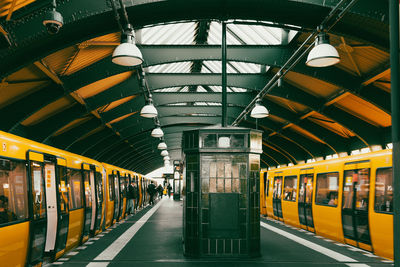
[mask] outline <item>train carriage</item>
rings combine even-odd
[[[105,228],[126,216],[126,189],[130,179],[138,180],[138,174],[110,165],[6,133],[0,131],[0,141],[2,148],[0,152],[0,262],[6,266],[41,266],[45,257],[52,261],[60,257],[67,251],[87,241],[89,237],[98,234]]]
[[[393,259],[393,199],[392,176],[392,150],[387,150],[380,151],[317,162],[261,171],[261,188],[263,188],[261,204],[263,214],[273,218],[335,240],[349,244],[373,252],[378,255]]]

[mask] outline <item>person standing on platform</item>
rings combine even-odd
[[[133,214],[134,212],[134,193],[133,182],[131,182],[128,187],[127,199],[128,199],[127,209],[127,213],[129,214]]]
[[[171,187],[170,183],[168,183],[167,189],[168,191],[168,195],[170,199],[172,189],[172,185]]]
[[[150,205],[154,205],[154,196],[156,192],[157,192],[156,187],[153,182],[152,180],[151,182],[148,186],[147,188],[147,192],[148,192],[150,196],[149,203]]]
[[[161,184],[159,184],[157,188],[157,189],[160,199],[162,199],[163,195],[163,190],[164,190]]]

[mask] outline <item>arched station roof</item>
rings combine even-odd
[[[139,111],[146,102],[140,80],[143,74],[159,113],[159,119],[172,160],[181,158],[181,136],[183,130],[221,123],[221,20],[227,21],[228,101],[228,123],[232,123],[256,95],[272,78],[301,44],[340,1],[336,0],[289,0],[285,1],[265,0],[218,0],[186,1],[180,0],[158,1],[150,0],[124,1],[130,20],[136,32],[137,44],[144,56],[143,67],[123,67],[111,63],[111,54],[120,41],[120,34],[110,2],[105,0],[69,0],[57,1],[57,10],[64,16],[64,24],[58,34],[49,35],[42,23],[45,13],[50,9],[52,0],[5,0],[0,3],[0,129],[21,136],[99,160],[143,173],[147,173],[162,166],[163,162],[157,147],[159,140],[150,136],[155,121],[139,117]],[[280,86],[275,87],[262,99],[270,113],[269,117],[257,120],[258,128],[264,130],[262,167],[270,167],[304,161],[364,148],[385,148],[391,141],[389,37],[388,16],[388,1],[358,0],[329,31],[330,39],[340,54],[341,63],[327,68],[309,68],[303,59],[285,75]],[[256,128],[256,121],[248,116],[239,125]],[[344,1],[344,7],[353,1]]]

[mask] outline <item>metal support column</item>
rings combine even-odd
[[[226,49],[227,51],[226,36],[226,22],[223,21],[222,24],[222,75],[222,127],[226,127],[227,125],[227,71],[226,67],[227,63],[227,56]]]
[[[400,96],[399,81],[399,0],[390,0],[389,4],[390,20],[390,51],[391,73],[391,103],[392,133],[393,155],[393,166],[394,200],[394,207],[393,226],[394,232],[393,236],[394,240],[394,262],[396,267],[400,267],[400,133],[399,129],[400,125],[400,105],[399,100]]]

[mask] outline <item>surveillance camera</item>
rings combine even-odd
[[[61,14],[55,10],[50,10],[46,15],[45,20],[43,20],[43,24],[46,28],[48,33],[51,34],[57,34],[62,26],[63,26],[63,18]]]

